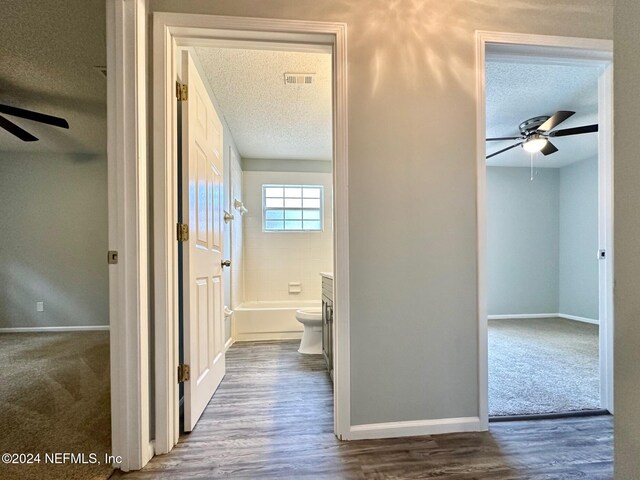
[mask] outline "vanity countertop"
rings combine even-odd
[[[333,272],[320,272],[320,274],[321,276],[326,278],[333,279]]]

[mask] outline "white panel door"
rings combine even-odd
[[[225,373],[223,297],[222,278],[223,200],[222,196],[223,178],[223,141],[222,126],[202,81],[188,52],[183,52],[182,82],[187,84],[188,99],[182,102],[182,151],[183,215],[189,226],[189,239],[183,244],[184,332],[184,362],[190,366],[190,379],[184,384],[184,431],[191,431],[220,383]]]

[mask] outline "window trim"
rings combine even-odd
[[[262,199],[262,231],[265,233],[318,233],[324,232],[324,184],[286,184],[276,183],[278,184],[264,183],[261,190]],[[290,207],[266,207],[266,188],[293,188],[302,188],[300,189],[309,188],[318,189],[320,192],[320,204],[319,208]],[[266,226],[266,213],[270,210],[280,210],[284,211],[291,210],[310,210],[319,211],[319,215],[320,229],[268,229]],[[288,197],[295,198],[304,199],[304,195],[301,190],[301,197]],[[299,221],[304,222],[304,218]],[[283,218],[283,226],[285,221]]]

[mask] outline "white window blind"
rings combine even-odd
[[[323,185],[274,185],[270,184],[262,186],[263,194],[263,231],[323,231]]]

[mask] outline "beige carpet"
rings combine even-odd
[[[494,416],[562,413],[599,409],[599,371],[598,326],[560,318],[541,318],[537,319],[522,319],[490,320],[488,324],[489,342],[489,415]]]
[[[113,469],[107,464],[46,464],[44,454],[58,452],[97,454],[100,460],[110,451],[111,437],[110,433],[109,332],[93,332],[53,333],[0,333],[0,453],[40,453],[42,463],[27,465],[0,464],[0,478],[4,480],[15,479],[63,479],[67,480],[108,478]]]

